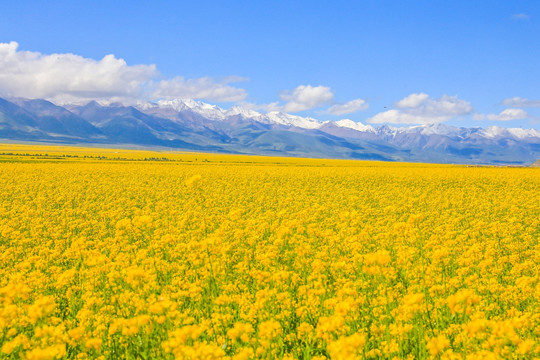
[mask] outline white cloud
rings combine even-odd
[[[474,114],[473,119],[476,120],[483,120],[487,119],[493,121],[504,121],[519,120],[528,118],[530,116],[523,109],[513,108],[503,110],[500,114]]]
[[[251,80],[247,77],[235,75],[229,75],[231,76],[226,76],[222,78],[221,83],[236,83],[247,82]]]
[[[358,111],[367,109],[370,105],[363,99],[355,99],[343,104],[337,104],[330,107],[327,111],[327,113],[335,115],[341,115],[353,113]]]
[[[516,13],[518,14],[514,14],[510,17],[514,20],[527,20],[531,17],[527,14],[523,13]]]
[[[79,99],[130,98],[141,96],[143,91],[142,85],[158,74],[154,65],[142,65],[128,66],[123,59],[118,59],[113,55],[108,55],[99,61],[72,54],[58,54],[44,55],[38,52],[22,51],[17,51],[18,45],[15,41],[8,43],[0,43],[0,93],[5,96],[13,96],[33,98],[43,98],[60,101],[70,101]]]
[[[255,110],[262,110],[268,112],[276,111],[293,113],[312,109],[326,105],[332,101],[335,96],[329,87],[323,86],[300,85],[293,90],[288,90],[282,91],[279,95],[282,102],[277,101],[275,102],[264,104],[257,104],[246,102],[241,103],[242,106],[248,109]]]
[[[222,102],[236,102],[244,100],[247,96],[246,90],[228,85],[226,82],[218,83],[213,79],[209,77],[190,79],[185,79],[179,76],[169,80],[164,80],[160,81],[155,84],[156,89],[153,93],[153,98],[160,98],[169,99],[180,98],[207,99]]]
[[[333,100],[334,95],[329,87],[321,86],[301,85],[290,91],[285,91],[280,94],[280,99],[287,102],[282,108],[282,111],[287,112],[297,112],[312,109],[327,104]]]
[[[412,94],[408,96],[396,103],[396,106],[400,108],[414,108],[420,106],[421,104],[425,102],[429,99],[429,95],[428,95],[424,93],[420,93],[416,94]]]
[[[0,43],[0,96],[34,98],[44,98],[58,103],[81,102],[92,100],[119,101],[132,104],[138,100],[150,100],[152,96],[169,97],[179,95],[183,97],[221,101],[236,101],[246,98],[245,90],[227,84],[244,79],[234,77],[216,81],[210,78],[186,79],[179,77],[168,80],[159,80],[160,75],[155,65],[128,65],[124,60],[108,54],[99,61],[73,54],[43,54],[36,52],[18,50],[18,42],[9,43]]]
[[[519,97],[515,97],[511,98],[503,99],[502,103],[503,105],[515,107],[540,107],[540,100],[532,100]]]
[[[470,103],[466,101],[458,99],[457,96],[452,96],[444,95],[437,99],[431,99],[427,94],[422,93],[412,94],[394,104],[399,109],[393,109],[383,112],[377,114],[367,121],[371,123],[415,124],[427,124],[444,122],[454,117],[469,114],[473,109]]]

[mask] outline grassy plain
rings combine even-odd
[[[249,359],[253,358],[346,359],[363,358],[448,359],[531,358],[540,357],[540,243],[540,169],[479,167],[160,152],[5,144],[0,146],[0,358],[48,359],[125,358]]]

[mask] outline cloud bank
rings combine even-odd
[[[329,87],[323,86],[300,85],[291,91],[285,91],[280,94],[280,99],[286,102],[282,109],[285,112],[296,112],[313,109],[328,104],[333,100],[334,96],[333,92],[331,91]]]
[[[205,77],[192,79],[186,79],[179,76],[172,79],[159,81],[155,85],[155,90],[152,97],[154,98],[173,99],[178,98],[207,99],[222,102],[238,102],[243,100],[248,96],[244,89],[231,86],[225,81],[220,83],[209,77]]]
[[[519,120],[526,119],[530,116],[523,109],[513,108],[509,108],[511,109],[506,109],[502,111],[498,114],[474,114],[473,117],[474,120],[485,120],[485,119],[493,121],[504,121]]]
[[[75,54],[53,54],[47,55],[36,52],[18,50],[18,42],[9,43],[0,43],[0,96],[35,98],[44,98],[60,104],[69,103],[86,102],[90,100],[117,101],[127,103],[158,98],[184,98],[203,99],[221,102],[238,101],[245,99],[247,95],[244,89],[228,85],[239,80],[236,78],[226,78],[220,81],[207,77],[191,79],[177,78],[160,80],[160,75],[155,65],[128,65],[124,60],[108,54],[100,60],[89,59]]]
[[[394,104],[397,109],[393,109],[379,113],[367,120],[371,123],[413,124],[428,124],[444,122],[454,117],[466,115],[472,112],[473,108],[469,102],[460,99],[456,96],[452,96],[444,95],[437,99],[433,99],[428,95],[424,93],[417,93],[408,96]]]
[[[532,100],[519,97],[515,97],[511,98],[503,99],[502,104],[505,105],[515,107],[540,107],[540,100]]]
[[[353,113],[363,110],[367,109],[370,105],[363,99],[356,99],[350,101],[343,104],[337,104],[330,107],[326,112],[333,115],[341,115]]]
[[[247,80],[237,76],[233,76],[216,79],[211,77],[187,78],[180,76],[164,80],[154,64],[128,65],[125,60],[109,54],[98,60],[92,59],[69,53],[63,54],[43,54],[39,52],[21,51],[17,42],[0,43],[0,96],[7,97],[40,98],[46,99],[58,104],[83,103],[93,100],[104,102],[120,102],[126,104],[132,104],[143,101],[163,99],[200,99],[208,101],[242,103],[248,95],[245,89],[232,85]],[[325,86],[301,85],[292,90],[284,91],[279,94],[280,101],[262,105],[247,104],[253,108],[263,109],[267,111],[298,112],[322,107],[332,103],[334,95],[330,88]],[[328,113],[337,115],[351,113],[368,107],[363,99],[357,99],[344,104],[335,105],[328,109]]]
[[[328,106],[333,102],[334,94],[330,87],[320,85],[316,86],[308,85],[301,85],[292,90],[284,90],[279,95],[281,102],[278,101],[266,104],[262,104],[244,103],[243,106],[247,108],[268,111],[266,112],[276,111],[288,113],[292,113],[315,109]],[[367,109],[369,105],[364,99],[356,99],[345,103],[333,105],[321,113],[336,115],[347,114]]]

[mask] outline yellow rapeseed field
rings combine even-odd
[[[274,359],[422,359],[429,358],[452,359],[540,358],[540,169],[475,167],[137,151],[0,144],[0,358],[15,359]]]

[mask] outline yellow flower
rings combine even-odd
[[[254,353],[252,349],[250,348],[242,348],[231,358],[234,360],[246,360],[251,359],[254,357]]]
[[[71,341],[72,340],[77,341],[83,337],[85,330],[83,327],[76,327],[78,328],[71,329],[68,331],[68,335]]]
[[[314,331],[314,329],[312,325],[305,322],[304,322],[300,324],[297,329],[297,334],[298,338],[302,339],[311,337]]]
[[[258,336],[262,339],[268,340],[272,340],[276,338],[278,336],[282,334],[282,328],[280,323],[274,320],[269,320],[259,324]]]
[[[46,360],[59,359],[65,356],[66,352],[65,345],[61,344],[57,344],[43,348],[35,348],[25,353],[25,358],[29,360]]]
[[[430,355],[435,356],[442,354],[446,348],[447,349],[450,345],[450,342],[446,336],[442,334],[441,334],[436,337],[429,339],[426,346],[430,354]]]
[[[97,338],[90,338],[92,339],[88,339],[85,343],[85,347],[89,350],[95,350],[97,351],[101,349],[102,344],[102,340]]]
[[[452,314],[457,313],[462,313],[466,312],[467,314],[471,314],[471,306],[478,303],[481,298],[472,291],[467,289],[463,289],[452,295],[447,298],[447,303],[450,310]]]
[[[526,355],[530,353],[533,349],[536,343],[535,341],[531,339],[527,339],[519,344],[517,349],[516,352],[517,354],[522,355]]]
[[[352,335],[345,337],[340,338],[335,341],[331,342],[328,346],[328,350],[330,355],[332,359],[344,360],[351,359],[359,359],[363,357],[363,352],[366,341],[366,336],[361,333],[357,333]]]
[[[243,342],[248,342],[250,336],[254,331],[253,326],[252,328],[251,324],[245,323],[236,323],[233,328],[228,330],[227,334],[229,338],[233,341],[233,343],[238,341],[239,340]]]

